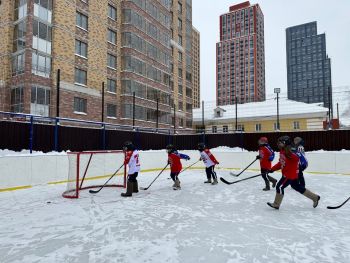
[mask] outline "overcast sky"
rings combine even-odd
[[[281,88],[281,92],[287,92],[287,86],[286,59],[285,28],[313,21],[317,21],[317,26],[318,34],[322,33],[326,33],[326,42],[327,54],[331,59],[332,81],[333,87],[346,85],[350,86],[350,0],[252,0],[251,4],[259,4],[264,15],[265,51],[265,67],[266,89],[267,94],[273,93],[273,88]],[[215,46],[219,39],[219,16],[228,12],[230,6],[245,1],[213,0],[192,0],[193,10],[193,25],[200,31],[201,39],[201,99],[206,101],[215,100],[216,77],[215,76]]]

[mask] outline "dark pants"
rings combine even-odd
[[[266,169],[261,168],[261,173],[262,177],[266,184],[267,182],[268,184],[268,180],[269,181],[267,177],[268,175],[268,170]]]
[[[138,175],[138,172],[133,173],[135,174],[128,174],[128,181],[133,182],[137,182],[137,179],[136,179]]]
[[[173,181],[175,182],[178,178],[179,172],[171,172],[170,175]]]
[[[303,172],[300,168],[298,175],[299,184],[303,186],[305,189],[305,180],[303,174]]]
[[[268,172],[269,170],[261,168],[261,173],[262,177],[266,184],[270,183],[269,182],[269,181],[274,182],[276,179],[268,175]]]
[[[209,179],[210,181],[212,177],[214,179],[212,180],[217,180],[217,176],[215,170],[214,172],[215,165],[211,165],[213,166],[208,167],[205,169],[208,181]]]
[[[276,186],[276,192],[280,194],[284,195],[284,189],[290,185],[293,189],[302,194],[306,191],[305,187],[300,184],[298,179],[292,180],[285,178],[287,177],[282,176],[280,180],[278,182]]]

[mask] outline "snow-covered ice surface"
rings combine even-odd
[[[263,179],[257,178],[232,185],[220,183],[216,186],[204,184],[205,176],[203,170],[190,170],[181,175],[182,190],[176,191],[171,189],[172,181],[168,179],[168,172],[159,178],[148,191],[142,191],[130,198],[123,198],[119,195],[124,189],[107,188],[95,195],[83,190],[79,200],[70,200],[60,197],[66,185],[54,185],[38,186],[30,189],[0,193],[0,263],[61,262],[107,262],[262,262],[288,263],[293,262],[328,262],[345,263],[350,262],[350,203],[338,210],[328,210],[325,206],[341,204],[349,194],[350,177],[337,175],[305,175],[307,187],[321,195],[321,202],[315,210],[312,206],[312,202],[290,188],[286,190],[285,197],[279,211],[272,209],[266,205],[266,201],[273,201],[275,191],[263,192]],[[144,173],[139,176],[139,186],[147,186],[159,172]],[[228,171],[218,170],[218,175],[224,176],[228,180],[237,180]],[[247,173],[242,178],[253,174]],[[280,177],[276,172],[273,177]]]

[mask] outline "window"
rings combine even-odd
[[[22,112],[24,111],[23,96],[23,87],[18,87],[11,90],[11,111],[14,112]]]
[[[31,91],[31,103],[45,105],[49,105],[50,103],[50,90],[45,88],[34,86],[32,86]]]
[[[52,28],[51,26],[44,23],[38,21],[34,19],[33,22],[33,35],[32,46],[33,48],[45,53],[51,54],[51,50],[52,32]]]
[[[244,125],[242,124],[238,124],[237,126],[237,130],[240,131],[244,131]]]
[[[300,129],[300,125],[299,121],[294,121],[293,124],[293,128],[296,130]]]
[[[44,23],[38,21],[34,19],[33,22],[33,36],[40,37],[38,38],[48,41],[52,42],[51,41],[51,26],[48,25]]]
[[[52,15],[52,0],[35,0],[34,9],[34,16],[38,17],[43,21],[45,21],[51,23]]]
[[[82,56],[86,58],[87,58],[87,44],[81,41],[77,40],[75,40],[75,51],[76,55]]]
[[[178,51],[178,61],[182,62],[183,59],[182,52]]]
[[[223,126],[223,132],[226,133],[228,132],[228,126]]]
[[[87,113],[87,99],[80,98],[78,97],[74,97],[74,112],[83,113]]]
[[[108,54],[107,55],[107,63],[108,67],[115,69],[116,69],[116,57],[114,55]]]
[[[108,17],[114,20],[116,20],[116,8],[111,5],[108,5]]]
[[[15,25],[14,35],[13,50],[15,52],[21,50],[25,48],[25,43],[26,43],[25,39],[26,33],[26,23],[25,21],[21,21],[21,22]]]
[[[183,73],[182,68],[178,68],[178,74],[179,76],[177,77],[182,78],[183,76],[182,75]]]
[[[88,30],[88,17],[84,15],[81,13],[77,12],[76,15],[76,24],[77,26],[86,30]]]
[[[261,131],[262,127],[261,124],[256,124],[255,127],[255,131]]]
[[[183,40],[181,35],[178,35],[178,44],[182,46],[183,44]]]
[[[87,83],[87,72],[83,70],[76,68],[75,71],[75,83],[86,85]]]
[[[116,33],[113,31],[109,29],[108,30],[108,42],[115,44],[116,44]]]
[[[217,133],[217,126],[212,126],[212,133]]]
[[[111,104],[107,104],[107,117],[116,118],[116,105]]]
[[[178,3],[178,12],[181,16],[182,12],[182,5],[179,1]]]
[[[51,68],[51,57],[46,55],[35,52],[33,52],[32,55],[32,73],[37,75],[45,77],[49,77],[50,76]]]
[[[180,19],[178,19],[178,29],[179,31],[182,30],[182,20]]]
[[[111,79],[107,79],[107,91],[111,92],[116,93],[116,81]]]
[[[25,55],[24,53],[20,53],[22,54],[15,55],[12,60],[12,75],[16,75],[24,73]]]

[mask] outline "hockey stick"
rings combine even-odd
[[[337,209],[341,207],[350,200],[350,197],[347,199],[341,204],[337,206],[327,206],[328,209]]]
[[[202,160],[199,160],[197,161],[189,166],[188,166],[181,171],[179,172],[181,173],[185,171],[196,164]]]
[[[252,162],[238,174],[233,174],[235,173],[230,172],[230,175],[238,177],[240,175],[251,166],[254,162],[258,160],[257,158]]]
[[[145,187],[140,187],[141,190],[148,190],[150,187],[156,180],[163,172],[168,166],[170,164],[168,163],[156,177],[150,184],[148,187],[144,188]]]
[[[251,179],[262,175],[260,174],[252,176],[251,176],[243,179],[232,182],[229,182],[224,179],[225,178],[220,177],[220,180],[224,183],[229,185],[237,183],[243,181]]]
[[[187,167],[182,170],[181,170],[179,174],[183,172],[196,164],[202,160],[198,160],[198,161]],[[166,179],[171,179],[171,177],[170,177]]]
[[[102,190],[107,184],[119,171],[124,165],[124,162],[123,165],[119,168],[118,168],[114,174],[108,179],[104,185],[99,188],[101,189],[95,190],[89,190],[89,193],[95,194]]]

